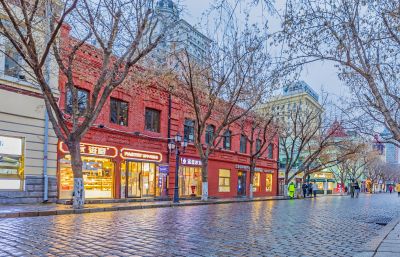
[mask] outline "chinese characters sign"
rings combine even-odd
[[[99,145],[83,143],[81,143],[80,146],[80,150],[81,154],[85,155],[100,156],[109,157],[113,158],[117,156],[118,152],[118,150],[116,147]],[[62,141],[59,145],[59,147],[60,151],[64,153],[69,153],[68,148]]]
[[[162,155],[161,153],[153,152],[141,151],[139,150],[122,148],[120,154],[121,158],[126,159],[142,160],[147,161],[161,162],[162,160]]]
[[[202,165],[202,164],[201,160],[192,159],[183,157],[182,159],[181,157],[181,164],[184,165],[200,166]]]

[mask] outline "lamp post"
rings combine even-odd
[[[182,136],[178,132],[175,136],[173,140],[170,140],[168,144],[168,148],[170,149],[170,154],[175,149],[176,164],[175,171],[175,185],[174,190],[173,203],[179,203],[179,184],[178,186],[179,178],[179,166],[181,149],[182,147],[182,153],[184,152],[187,146],[187,142],[186,140],[182,140]]]

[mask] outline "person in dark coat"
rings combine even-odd
[[[307,194],[308,187],[306,183],[303,183],[302,188],[304,198],[306,198]]]

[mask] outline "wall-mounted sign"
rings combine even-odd
[[[180,160],[182,165],[188,165],[197,166],[201,166],[202,164],[201,160],[196,159],[192,159],[184,157],[183,156]]]
[[[250,166],[246,165],[236,164],[235,167],[237,169],[245,171],[250,171]],[[255,172],[264,172],[273,173],[273,171],[266,170],[259,167],[255,167]]]
[[[158,167],[159,171],[159,173],[163,173],[168,174],[169,172],[169,165],[167,164],[163,165],[159,165]]]
[[[9,155],[21,156],[22,154],[22,145],[23,139],[21,138],[10,137],[0,136],[0,154]]]
[[[161,162],[162,160],[162,153],[144,151],[133,149],[122,148],[120,154],[121,158],[126,159],[139,160],[146,161]]]
[[[101,156],[113,158],[117,156],[118,154],[118,150],[116,147],[100,145],[93,144],[81,143],[80,146],[80,150],[81,154],[86,155],[97,156]],[[59,146],[59,150],[63,153],[69,153],[68,147],[62,142],[60,142]]]

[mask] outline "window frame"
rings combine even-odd
[[[218,192],[225,193],[229,193],[231,190],[231,170],[229,169],[219,169],[218,172]],[[224,174],[221,175],[221,172],[225,172],[228,171],[229,175],[230,176],[227,176]],[[228,183],[225,182],[229,181],[228,182]]]
[[[240,153],[247,153],[247,137],[245,135],[241,134],[240,137],[240,150],[239,148]]]
[[[194,127],[195,121],[191,119],[187,118],[185,118],[184,123],[184,139],[188,142],[194,142]],[[190,136],[191,134],[193,138],[191,139],[190,140]],[[189,124],[190,123],[192,124]]]
[[[260,192],[261,186],[261,173],[259,172],[254,172],[253,177],[252,186],[253,184],[253,192]],[[257,181],[257,185],[256,183]]]
[[[78,104],[79,116],[83,116],[88,108],[90,95],[90,91],[86,89],[78,87],[74,87],[77,89],[78,99],[79,97],[79,93],[84,92],[86,95],[86,99],[85,108],[81,110],[80,107],[79,98],[78,100]],[[72,115],[72,102],[69,104],[68,98],[70,93],[71,95],[71,102],[72,100],[72,94],[71,90],[67,87],[65,93],[65,104],[64,108],[66,113]],[[70,104],[70,109],[69,107]]]
[[[109,119],[110,123],[122,126],[128,126],[129,122],[129,102],[116,98],[112,97],[110,97],[110,117]],[[121,112],[123,113],[123,111],[121,105],[122,104],[126,104],[126,117],[123,119],[125,120],[124,124],[120,124],[119,119]],[[112,110],[113,102],[115,102],[117,110],[116,111],[116,122],[113,122],[112,119]]]
[[[272,174],[268,173],[266,173],[265,182],[265,192],[272,192],[273,190],[273,178]],[[270,188],[268,191],[268,185],[267,181],[269,177],[270,179]]]
[[[232,145],[231,141],[232,143],[232,134],[230,130],[229,129],[224,132],[223,145],[223,149],[227,150],[231,150]],[[227,146],[227,143],[229,143],[229,146]]]
[[[145,122],[144,126],[146,131],[148,131],[156,133],[160,133],[161,129],[161,110],[156,109],[149,107],[145,107]],[[156,129],[150,128],[147,127],[148,122],[147,121],[147,112],[149,111],[153,112],[153,114],[156,113],[158,114],[158,127]],[[152,115],[152,120],[151,122],[155,121],[154,120],[154,116]],[[152,126],[154,125],[153,123]]]
[[[212,139],[213,139],[215,131],[215,126],[211,124],[208,124],[206,128],[205,137],[205,143],[209,145],[210,145],[214,142],[208,142]],[[211,136],[210,135],[210,131],[212,131]],[[211,128],[212,130],[209,129]]]
[[[272,143],[271,142],[268,146],[267,151],[267,158],[269,159],[273,159],[274,149],[272,148],[274,148]]]
[[[255,150],[257,152],[261,150],[261,146],[262,142],[261,139],[256,139]]]

